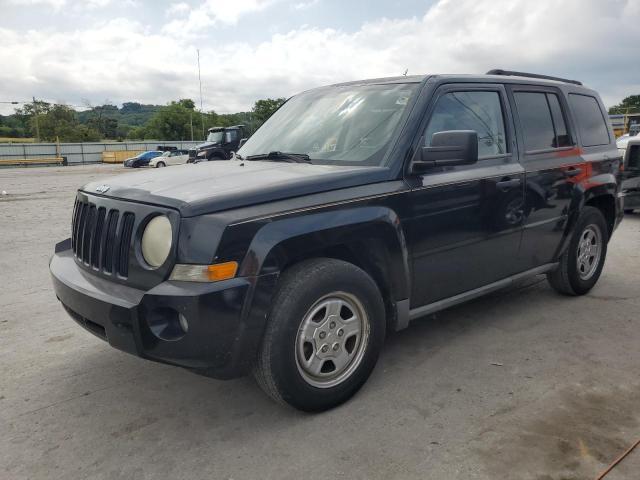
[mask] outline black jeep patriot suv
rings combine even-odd
[[[622,162],[598,94],[575,81],[497,70],[485,75],[447,75],[391,78],[352,82],[307,91],[291,98],[251,137],[232,160],[127,174],[86,185],[77,192],[70,238],[58,244],[50,264],[55,293],[74,321],[118,349],[221,379],[251,373],[272,398],[309,412],[327,409],[349,399],[367,380],[381,351],[386,332],[405,328],[412,320],[498,289],[527,276],[546,274],[553,288],[566,295],[583,295],[593,287],[601,274],[610,238],[622,216],[619,180]]]

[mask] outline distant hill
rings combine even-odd
[[[26,104],[11,115],[0,115],[0,137],[8,141],[37,137],[46,141],[84,141],[138,139],[181,140],[191,139],[202,140],[206,135],[206,129],[215,126],[227,126],[243,124],[246,132],[249,136],[278,108],[285,102],[284,98],[256,100],[252,111],[222,114],[212,111],[201,113],[195,109],[195,103],[190,99],[182,99],[162,105],[143,104],[136,102],[124,102],[121,107],[109,104],[96,106],[80,111],[63,104],[53,104],[42,101]]]
[[[120,126],[128,125],[131,126],[141,126],[147,123],[151,118],[162,106],[160,105],[142,104],[135,102],[125,102],[120,109],[114,105],[105,105],[99,106],[83,111],[76,113],[80,123],[87,124],[91,119],[101,115],[107,118],[112,118],[116,120]]]
[[[79,124],[95,127],[99,124],[104,129],[107,137],[125,136],[132,128],[144,126],[163,106],[159,105],[143,104],[135,102],[125,102],[120,108],[114,105],[105,105],[97,106],[81,111],[75,111],[75,115]],[[27,138],[34,136],[32,122],[29,116],[18,112],[11,115],[0,115],[0,137]]]

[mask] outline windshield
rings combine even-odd
[[[210,132],[207,138],[208,143],[209,142],[216,143],[222,142],[221,141],[223,137],[223,131],[213,131],[215,132]]]
[[[314,163],[381,165],[391,142],[392,136],[407,105],[418,84],[387,84],[331,87],[303,93],[290,99],[254,134],[238,152],[243,158],[276,151],[288,153],[307,154]]]
[[[161,156],[163,157],[167,157],[171,155],[171,152],[170,151],[165,151]]]

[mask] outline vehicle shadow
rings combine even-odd
[[[263,426],[278,425],[281,421],[294,419],[298,421],[313,417],[275,403],[262,392],[250,376],[233,380],[221,381],[201,376],[176,367],[158,364],[137,358],[111,349],[111,354],[98,351],[87,354],[83,361],[84,367],[89,367],[93,375],[104,375],[103,384],[111,386],[99,391],[102,398],[117,394],[118,402],[126,405],[130,413],[137,411],[159,418],[178,418],[191,424],[191,428],[205,430],[214,425],[218,428],[249,418],[254,422],[259,418]],[[416,320],[404,331],[389,334],[377,368],[362,392],[351,401],[333,411],[348,410],[371,395],[376,396],[390,394],[387,383],[390,379],[397,388],[410,388],[417,368],[421,368],[436,353],[447,348],[449,344],[461,335],[472,335],[487,328],[498,329],[529,328],[526,323],[513,324],[513,315],[521,306],[523,295],[535,296],[537,302],[543,302],[546,297],[558,296],[547,287],[543,276],[518,283],[511,287],[439,313]],[[112,376],[114,356],[123,364],[116,372],[126,372],[122,379]],[[188,411],[179,414],[186,406]],[[92,396],[90,391],[87,400]]]

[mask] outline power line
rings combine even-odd
[[[84,109],[91,109],[95,107],[83,105],[78,105],[66,103],[61,103],[42,100],[39,99],[34,101],[46,103],[52,105],[61,105],[69,107]],[[28,104],[33,104],[34,100],[30,100],[26,101],[0,101],[0,104],[9,104],[13,105]]]
[[[198,76],[199,81],[200,99],[200,111],[202,130],[202,136],[204,140],[205,138],[204,124],[203,107],[202,86],[201,79],[200,58],[199,49],[197,49],[197,54]]]

